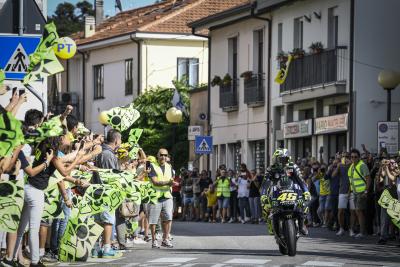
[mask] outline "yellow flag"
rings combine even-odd
[[[285,81],[288,74],[289,67],[291,62],[294,56],[290,55],[289,54],[287,62],[285,64],[279,71],[277,74],[276,79],[275,77],[275,82],[279,84],[283,84]]]

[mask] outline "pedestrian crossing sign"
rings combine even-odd
[[[195,136],[195,153],[198,154],[212,154],[213,147],[213,143],[212,136]]]
[[[29,59],[29,55],[33,53],[38,45],[40,41],[41,36],[10,36],[0,36],[0,68],[4,70],[5,74],[5,78],[11,80],[22,80],[26,73],[30,62]]]

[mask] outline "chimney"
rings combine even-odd
[[[85,18],[85,22],[84,37],[87,38],[93,36],[95,32],[95,18],[92,16],[86,16]]]
[[[104,10],[103,5],[104,7],[104,1],[102,0],[95,0],[95,11],[96,25],[100,25],[98,24],[102,23],[104,16]]]

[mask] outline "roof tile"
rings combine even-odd
[[[103,23],[97,26],[95,34],[91,37],[85,38],[83,32],[76,33],[71,36],[75,40],[78,45],[89,43],[122,35],[131,33],[136,31],[162,33],[175,33],[190,34],[192,29],[187,26],[188,23],[223,11],[249,2],[249,0],[167,0],[160,3],[118,13],[116,16],[106,19]]]

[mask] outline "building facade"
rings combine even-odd
[[[79,108],[82,112],[81,119],[85,121],[86,125],[94,131],[101,131],[102,127],[98,121],[98,115],[100,111],[130,103],[142,92],[159,87],[173,87],[172,80],[177,79],[187,78],[189,86],[195,87],[208,81],[208,47],[207,37],[192,35],[191,30],[186,24],[189,20],[194,20],[205,14],[212,14],[230,7],[241,0],[237,0],[227,3],[214,0],[201,1],[197,0],[185,1],[175,1],[169,0],[145,7],[118,13],[115,17],[106,19],[97,26],[93,18],[86,18],[85,31],[74,36],[78,46],[79,54],[68,62],[68,72],[65,76],[67,83],[68,92],[75,95],[80,99]]]
[[[386,1],[382,4],[372,0],[309,0],[305,1],[259,0],[201,19],[189,24],[196,32],[207,28],[210,32],[211,42],[210,81],[216,75],[223,76],[227,73],[236,78],[232,80],[231,86],[209,86],[210,102],[211,131],[216,144],[213,156],[213,171],[220,164],[225,164],[234,169],[238,162],[243,162],[252,168],[257,168],[257,151],[260,146],[257,140],[265,140],[263,148],[265,164],[269,163],[270,156],[277,147],[287,147],[293,158],[314,157],[326,161],[338,152],[365,144],[370,151],[377,152],[377,122],[386,120],[387,101],[385,92],[377,82],[379,71],[386,69],[400,70],[400,63],[397,59],[395,46],[400,37],[394,33],[399,22],[395,12],[400,6],[400,2],[393,0]],[[252,80],[242,72],[249,70],[258,75],[257,62],[264,62],[264,83],[256,83],[262,90],[265,100],[264,106],[252,107],[246,104],[246,83]],[[289,53],[294,57],[289,66],[285,82],[281,85],[274,81],[279,71],[288,60]],[[395,99],[400,99],[400,90],[393,90],[392,95],[392,120],[397,121],[400,114],[400,107]],[[263,49],[256,49],[260,39],[256,32],[263,28]],[[236,80],[241,72],[244,77]],[[253,140],[256,145],[252,148]]]

